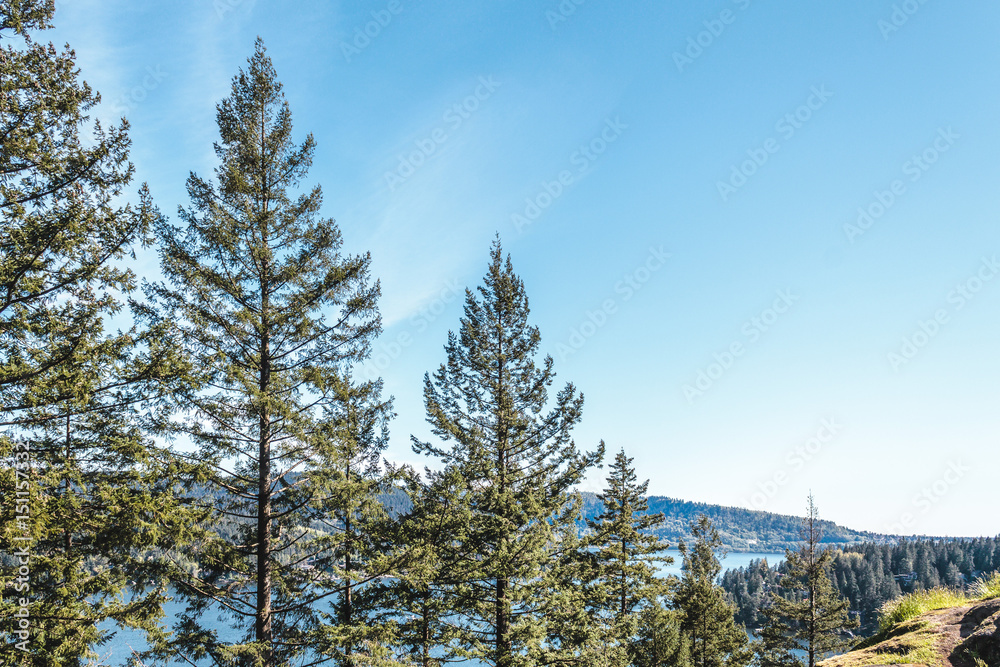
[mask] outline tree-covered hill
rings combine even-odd
[[[675,546],[680,540],[691,542],[690,523],[703,514],[709,518],[717,529],[723,541],[723,548],[728,551],[781,552],[788,548],[797,548],[800,539],[801,517],[680,500],[662,496],[649,496],[649,513],[664,513],[665,521],[654,533]],[[827,521],[821,521],[824,543],[843,545],[890,541],[892,536],[852,530]],[[594,493],[583,493],[584,513],[588,518],[601,512],[601,504]]]

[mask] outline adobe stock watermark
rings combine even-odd
[[[463,292],[456,280],[448,280],[429,303],[420,307],[419,311],[410,317],[407,328],[388,341],[380,341],[373,347],[372,354],[361,365],[362,375],[368,379],[376,379],[397,359],[401,356],[404,350],[412,345],[415,340],[414,336],[422,333],[445,312],[450,304],[458,300]]]
[[[776,296],[771,305],[765,308],[757,315],[744,322],[740,329],[743,338],[735,340],[721,352],[712,354],[714,361],[699,370],[693,383],[683,384],[682,391],[689,405],[708,391],[733,367],[736,361],[746,353],[749,346],[759,341],[763,334],[769,331],[782,315],[786,314],[800,298],[787,289],[777,291]]]
[[[575,14],[579,6],[585,4],[586,0],[561,0],[553,11],[552,9],[546,11],[545,16],[552,30],[555,31],[560,23],[568,21],[570,17]]]
[[[888,534],[899,535],[915,532],[913,529],[917,522],[918,517],[925,515],[946,497],[955,486],[959,485],[972,468],[961,461],[956,459],[948,462],[947,467],[941,475],[926,485],[910,499],[912,510],[903,511],[896,522],[889,527]]]
[[[588,310],[582,322],[572,328],[565,342],[556,343],[556,352],[562,361],[575,354],[608,323],[609,319],[619,311],[619,304],[629,302],[656,273],[662,269],[672,255],[664,250],[663,245],[656,247],[650,246],[645,262],[626,274],[614,286],[614,292],[617,296],[603,300],[598,308],[592,311]]]
[[[781,142],[773,137],[769,137],[760,146],[746,150],[747,158],[738,165],[732,165],[729,179],[725,181],[717,181],[717,189],[723,202],[728,201],[729,197],[743,187],[754,174],[768,162],[769,158],[780,150]],[[822,108],[833,95],[824,85],[812,86],[805,102],[793,111],[782,116],[775,124],[775,129],[784,141],[790,140],[812,117],[814,113]]]
[[[854,224],[844,223],[843,228],[849,242],[853,244],[858,237],[862,236],[878,221],[882,218],[907,191],[907,183],[901,179],[894,179],[885,190],[876,190],[870,203],[857,209],[858,216]],[[911,184],[920,180],[940,158],[942,154],[947,153],[961,136],[949,128],[939,128],[935,139],[921,152],[913,155],[901,165],[901,169],[903,174]]]
[[[394,17],[398,15],[404,10],[400,0],[390,0],[384,8],[371,11],[372,20],[367,22],[362,26],[355,26],[353,36],[349,42],[341,41],[340,46],[341,51],[347,63],[351,63],[352,59],[366,49],[392,22]]]
[[[572,185],[587,175],[593,165],[621,136],[628,126],[617,115],[614,120],[606,119],[601,131],[588,142],[579,146],[570,156],[569,162],[576,170],[565,169],[559,172],[551,181],[543,180],[537,193],[526,198],[523,211],[511,213],[511,221],[518,233],[523,233],[524,229],[532,224]]]
[[[693,64],[709,48],[713,45],[716,41],[737,18],[737,14],[731,9],[726,8],[715,17],[702,22],[705,29],[688,38],[686,47],[681,51],[674,51],[672,55],[673,61],[679,72],[683,72],[685,67]],[[732,0],[739,10],[745,10],[750,7],[752,0]]]
[[[888,353],[887,360],[894,371],[898,372],[902,366],[909,364],[940,332],[942,328],[950,322],[952,315],[960,311],[975,298],[985,285],[1000,273],[1000,263],[995,255],[989,258],[983,257],[979,267],[973,275],[958,284],[946,295],[946,301],[949,307],[938,308],[929,319],[918,321],[916,330],[911,334],[903,337],[899,348]]]
[[[246,0],[214,0],[213,5],[218,19],[223,19],[226,14],[233,11],[246,2]]]
[[[14,613],[15,625],[13,632],[19,641],[14,644],[17,651],[28,653],[32,626],[29,609],[29,595],[31,588],[31,555],[29,547],[32,541],[31,530],[31,488],[30,483],[31,467],[31,452],[27,442],[15,442],[14,463],[15,477],[14,511],[16,529],[20,534],[13,537],[14,547],[12,556],[16,559],[17,574],[12,583],[13,592],[18,594],[16,608]]]
[[[915,15],[928,0],[906,0],[897,4],[893,4],[891,13],[888,19],[879,19],[877,26],[886,42],[888,42],[891,35],[903,27],[913,15]]]
[[[444,124],[436,128],[423,138],[414,141],[415,149],[406,154],[401,153],[397,155],[398,163],[394,171],[385,171],[384,178],[392,193],[409,178],[434,155],[438,153],[439,148],[452,136],[448,132],[455,133],[494,93],[502,85],[491,76],[479,76],[477,85],[471,94],[446,108],[441,117]]]
[[[757,510],[764,510],[770,501],[774,499],[788,482],[810,462],[821,454],[826,446],[833,442],[843,429],[843,425],[837,422],[835,418],[824,418],[813,436],[789,450],[783,460],[783,465],[766,480],[758,482],[754,491],[742,501],[743,506]]]
[[[150,92],[157,89],[168,75],[163,71],[161,65],[154,67],[146,67],[146,74],[139,85],[132,87],[129,91],[112,102],[112,109],[117,113],[124,116],[147,99]]]

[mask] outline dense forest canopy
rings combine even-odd
[[[985,573],[1000,570],[1000,538],[978,538],[974,539],[904,539],[888,544],[869,543],[844,547],[835,551],[829,574],[840,594],[850,601],[852,611],[859,615],[865,630],[870,631],[875,627],[878,612],[885,603],[905,593],[938,587],[963,588]],[[761,609],[768,593],[779,588],[782,577],[788,571],[785,564],[770,564],[764,559],[754,561],[747,567],[727,571],[722,578],[722,584],[738,607],[737,618],[749,628],[759,627],[763,621]]]

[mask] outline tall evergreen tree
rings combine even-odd
[[[151,441],[146,409],[155,405],[162,373],[172,373],[179,368],[163,365],[159,356],[147,352],[156,342],[145,336],[104,335],[99,319],[77,349],[88,357],[61,364],[34,378],[32,396],[39,404],[20,413],[9,435],[15,453],[24,451],[29,458],[4,471],[0,485],[6,499],[21,482],[30,482],[30,572],[25,598],[29,599],[32,665],[76,665],[99,656],[99,647],[111,638],[113,630],[98,627],[108,621],[161,635],[157,624],[167,592],[162,570],[145,557],[154,549],[169,547],[164,525],[196,519],[174,495],[170,483],[170,456]],[[25,534],[10,505],[0,510],[4,531],[4,553]],[[22,595],[15,595],[0,602],[5,621],[11,619]],[[4,561],[12,566],[2,579],[14,582],[17,561]],[[4,642],[0,656],[13,648]],[[146,351],[136,350],[138,341],[144,342]]]
[[[651,530],[664,522],[664,514],[648,514],[648,501],[646,497],[649,481],[638,483],[632,460],[623,450],[617,453],[606,481],[608,487],[596,497],[604,504],[602,513],[587,522],[594,535],[588,544],[595,548],[599,569],[597,583],[600,589],[594,604],[595,608],[619,621],[635,613],[639,606],[666,593],[666,580],[658,576],[659,567],[673,562],[673,558],[664,554],[670,545],[652,534]]]
[[[424,394],[427,417],[434,434],[447,443],[439,445],[414,439],[414,451],[439,458],[446,468],[455,468],[466,485],[462,495],[471,517],[462,543],[456,546],[468,579],[449,591],[449,604],[462,618],[455,640],[470,656],[499,667],[529,664],[528,653],[546,649],[539,610],[551,592],[541,584],[546,569],[559,561],[561,542],[575,533],[580,504],[572,489],[603,456],[603,443],[595,453],[580,453],[570,435],[581,416],[583,400],[571,383],[556,394],[554,407],[547,409],[549,389],[555,378],[551,356],[538,365],[535,360],[541,339],[538,329],[528,323],[529,308],[523,282],[515,273],[509,256],[504,260],[499,239],[493,244],[488,272],[477,294],[468,289],[459,334],[449,333],[446,348],[447,362],[425,380]]]
[[[146,243],[153,210],[144,187],[138,208],[117,204],[132,177],[126,121],[107,131],[87,117],[101,97],[80,79],[73,52],[34,42],[32,34],[51,27],[55,3],[47,1],[0,2],[0,39],[10,40],[0,54],[0,428],[0,621],[0,663],[73,666],[95,658],[101,645],[111,637],[106,621],[155,631],[164,591],[153,582],[157,575],[139,555],[160,544],[161,527],[177,508],[163,480],[166,462],[148,439],[144,415],[169,377],[184,375],[156,330],[108,331],[108,322],[120,312],[136,278],[122,263],[137,245]]]
[[[681,627],[689,639],[692,664],[696,667],[739,667],[749,664],[751,656],[748,637],[745,629],[734,621],[735,608],[728,602],[722,589],[716,582],[722,567],[714,551],[722,544],[718,533],[706,516],[702,516],[690,526],[696,542],[690,548],[682,542],[679,547],[683,557],[684,573],[673,601],[683,616]]]
[[[533,654],[534,664],[568,664],[601,667],[627,667],[629,655],[628,638],[632,636],[634,625],[630,617],[619,620],[614,613],[601,613],[599,605],[607,600],[607,592],[600,584],[601,571],[600,564],[586,537],[567,532],[560,540],[559,550],[544,569],[539,584],[546,594],[538,609],[545,635],[543,649]]]
[[[159,656],[207,657],[216,663],[274,667],[308,654],[321,625],[316,606],[363,582],[340,541],[314,530],[336,500],[330,480],[344,477],[344,438],[372,437],[359,431],[369,427],[344,417],[341,406],[351,389],[350,367],[364,358],[381,327],[376,305],[380,285],[369,280],[370,257],[343,254],[341,233],[333,221],[319,217],[322,198],[319,186],[292,197],[311,164],[315,145],[311,134],[298,146],[292,140],[291,112],[261,40],[246,67],[233,80],[231,94],[216,107],[221,140],[214,146],[219,160],[214,183],[191,174],[186,185],[192,206],[179,210],[184,229],[158,220],[162,270],[167,282],[149,286],[153,306],[145,311],[153,321],[175,323],[175,336],[199,372],[191,388],[173,396],[180,417],[174,425],[174,435],[188,438],[198,447],[186,475],[203,490],[206,504],[219,518],[219,526],[202,526],[200,534],[187,537],[186,553],[198,559],[198,570],[178,574],[178,584],[190,601],[172,641],[154,647]],[[227,616],[243,637],[231,643],[201,624],[202,614]],[[370,408],[375,410],[381,402],[372,392]],[[318,661],[337,657],[310,655]],[[381,573],[366,569],[367,578]]]
[[[36,43],[30,34],[50,28],[55,6],[52,0],[27,0],[0,4],[0,39],[11,40],[0,52],[0,206],[3,222],[0,232],[0,401],[6,414],[34,404],[28,392],[33,380],[49,369],[71,362],[97,318],[116,309],[113,292],[127,290],[134,277],[114,262],[126,257],[132,246],[145,240],[149,219],[128,207],[118,207],[114,202],[132,178],[133,168],[128,161],[128,123],[107,130],[89,120],[88,112],[100,102],[100,96],[79,78],[74,52]],[[90,131],[94,142],[82,139]]]
[[[760,610],[764,618],[764,622],[759,631],[759,636],[753,643],[755,658],[754,664],[758,667],[802,667],[802,661],[793,653],[799,646],[792,635],[788,626],[774,608],[772,601],[768,600],[769,604]]]
[[[619,450],[610,469],[604,492],[597,497],[604,507],[599,515],[587,521],[591,534],[587,541],[588,551],[596,563],[592,576],[587,583],[588,609],[593,619],[603,625],[609,641],[627,647],[633,640],[637,627],[638,613],[643,606],[659,606],[661,596],[668,594],[667,580],[658,576],[658,567],[674,562],[672,558],[663,554],[669,545],[649,532],[664,521],[663,514],[649,514],[647,497],[648,480],[639,484],[631,458]]]
[[[810,493],[808,500],[807,513],[803,521],[802,535],[803,543],[799,550],[786,552],[787,573],[781,581],[783,588],[803,589],[805,598],[799,602],[772,594],[772,606],[767,613],[772,635],[791,638],[795,645],[785,645],[784,648],[801,648],[807,653],[808,667],[815,667],[817,660],[828,654],[846,648],[849,643],[844,636],[844,631],[858,626],[858,622],[849,617],[849,602],[836,591],[828,573],[833,559],[833,550],[820,546],[822,537],[817,509]]]

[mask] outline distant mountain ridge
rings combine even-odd
[[[690,523],[703,514],[709,518],[719,532],[725,550],[744,552],[781,552],[788,548],[798,548],[802,518],[754,510],[686,501],[663,496],[648,496],[649,513],[664,513],[665,521],[654,533],[669,542],[672,547],[682,541],[689,542],[693,539],[690,530]],[[828,521],[820,521],[823,534],[822,543],[844,545],[872,542],[890,542],[899,538],[893,536],[849,529]],[[604,508],[595,493],[583,492],[583,513],[586,518],[597,516]]]

